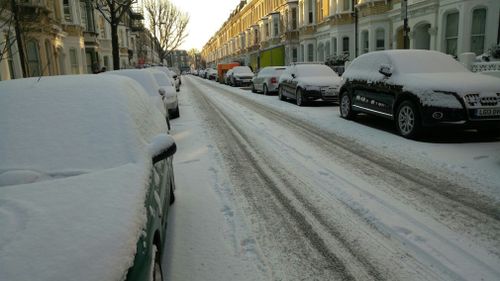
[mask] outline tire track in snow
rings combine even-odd
[[[245,199],[250,201],[253,211],[258,211],[260,216],[269,223],[279,222],[287,231],[280,230],[278,226],[275,230],[293,240],[285,240],[280,242],[287,244],[298,245],[304,244],[303,237],[310,246],[305,246],[294,248],[283,249],[283,245],[279,245],[285,254],[285,259],[291,257],[291,264],[284,267],[308,268],[301,272],[295,269],[291,279],[296,280],[361,280],[354,277],[352,273],[348,271],[343,261],[335,253],[331,252],[323,239],[318,233],[310,230],[314,229],[303,214],[297,210],[288,197],[276,186],[289,184],[285,181],[276,184],[276,178],[268,175],[269,171],[263,166],[262,162],[255,158],[255,153],[251,151],[251,147],[242,136],[242,131],[230,120],[210,101],[204,97],[199,89],[194,94],[200,106],[207,115],[206,121],[212,120],[212,127],[225,139],[224,143],[220,143],[220,149],[225,159],[231,159],[231,171],[239,171],[236,176],[244,183],[252,183],[250,187],[248,185],[241,188],[241,192],[245,193]],[[367,273],[363,274],[359,272],[355,275],[369,277],[363,280],[383,280],[378,272],[368,264],[363,264],[363,267],[367,267]],[[275,276],[277,280],[288,280],[289,271],[285,276]],[[322,259],[318,260],[314,252],[318,252]],[[315,250],[309,249],[311,247]]]
[[[486,239],[498,242],[498,217],[500,213],[494,203],[489,202],[466,189],[444,180],[439,179],[432,175],[419,173],[415,173],[414,169],[398,163],[392,163],[388,160],[353,144],[349,141],[334,134],[322,131],[303,121],[266,108],[266,106],[235,94],[222,88],[212,86],[221,92],[225,96],[269,119],[283,124],[285,127],[294,128],[297,133],[334,155],[340,154],[336,151],[339,147],[355,155],[361,155],[350,161],[360,164],[358,158],[362,158],[371,165],[363,165],[372,168],[360,171],[369,175],[381,175],[380,171],[389,172],[386,181],[411,194],[408,199],[412,199],[413,195],[417,194],[420,201],[429,201],[430,206],[439,210],[437,213],[447,218],[451,217],[462,224],[467,233],[467,227],[476,228],[474,227],[484,228],[483,235],[490,236]],[[498,255],[498,246],[490,250]],[[441,188],[451,189],[447,191],[434,193],[441,190]],[[347,159],[344,152],[343,159]],[[203,81],[207,86],[211,85]],[[439,221],[440,217],[434,217]]]

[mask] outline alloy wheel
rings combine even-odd
[[[351,102],[349,97],[347,94],[343,94],[341,99],[341,103],[340,107],[341,117],[346,118],[350,115],[351,107]]]
[[[415,126],[415,113],[413,109],[410,105],[405,105],[400,108],[398,116],[398,127],[400,131],[403,136],[407,136],[411,134],[414,130]]]

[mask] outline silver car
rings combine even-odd
[[[282,73],[286,68],[283,66],[270,66],[262,68],[253,78],[251,86],[254,93],[259,91],[266,95],[272,92],[277,92],[278,88],[279,77],[280,77]]]

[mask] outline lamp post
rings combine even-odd
[[[409,49],[409,39],[408,32],[409,34],[408,19],[408,0],[401,0],[401,18],[403,21],[403,48],[405,49]]]
[[[355,37],[355,57],[359,56],[358,55],[358,11],[356,7],[356,4],[357,0],[352,0],[352,16],[353,16],[355,20],[354,24],[355,30],[354,29]]]

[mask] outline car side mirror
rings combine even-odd
[[[293,73],[292,72],[291,76],[294,80],[296,77],[297,76]]]
[[[149,144],[148,149],[152,158],[153,164],[166,159],[170,157],[175,154],[176,150],[176,145],[174,139],[170,136],[166,134],[159,134],[153,138],[152,142]]]
[[[387,64],[381,64],[379,69],[379,73],[380,73],[387,77],[391,77],[392,75],[392,66]]]
[[[165,89],[161,88],[159,89],[159,93],[163,98],[166,94],[166,93]]]

